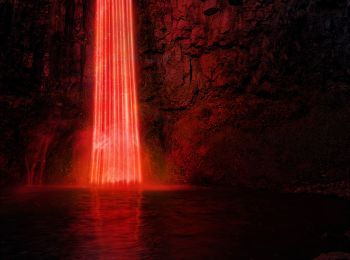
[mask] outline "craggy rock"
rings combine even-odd
[[[72,141],[75,131],[81,127],[84,122],[84,75],[86,48],[88,38],[86,31],[87,10],[86,5],[89,1],[76,0],[72,1],[41,0],[37,1],[15,1],[6,0],[0,2],[0,108],[1,123],[0,130],[1,139],[0,166],[0,183],[15,183],[28,181],[28,176],[32,175],[34,180],[29,183],[57,181],[66,178],[71,166]]]
[[[350,110],[349,65],[350,54],[349,1],[310,0],[270,1],[241,0],[135,0],[137,7],[139,90],[144,162],[148,177],[170,181],[206,184],[226,184],[257,188],[316,191],[328,187],[327,195],[337,187],[348,190],[350,179],[349,163],[350,159]],[[1,39],[0,74],[1,139],[0,144],[0,182],[24,182],[26,169],[37,168],[45,160],[45,182],[74,177],[69,176],[76,133],[82,131],[89,122],[93,75],[93,0],[59,1],[55,0],[19,1],[4,0],[0,4],[0,35]],[[45,154],[34,150],[41,136],[45,137],[44,147],[48,146]],[[32,162],[32,156],[45,157],[36,163]]]
[[[242,1],[156,0],[138,0],[139,53],[140,57],[140,94],[144,110],[141,114],[154,114],[153,119],[143,117],[143,138],[150,154],[165,154],[161,160],[157,155],[154,165],[164,161],[171,180],[208,184],[227,184],[261,188],[284,189],[316,185],[320,187],[328,183],[346,183],[341,187],[349,187],[350,177],[349,163],[350,159],[350,110],[348,105],[350,100],[349,75],[350,41],[348,1],[303,0],[287,1],[260,1],[246,0]]]

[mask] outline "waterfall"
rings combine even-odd
[[[138,112],[135,65],[133,10],[132,0],[96,0],[95,67],[95,82],[93,116],[93,136],[90,180],[92,184],[137,183],[142,182]]]

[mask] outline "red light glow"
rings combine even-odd
[[[140,148],[137,97],[135,67],[134,54],[135,56],[134,43],[133,14],[132,0],[96,0],[96,36],[95,59],[95,81],[93,131],[90,183],[95,184],[142,183]]]

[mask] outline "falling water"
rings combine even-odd
[[[43,184],[44,180],[44,170],[45,172],[47,154],[49,146],[52,142],[53,136],[48,135],[44,135],[35,143],[35,147],[29,146],[28,150],[25,156],[25,162],[27,173],[27,185],[34,185]]]
[[[131,0],[96,0],[96,37],[95,60],[95,81],[93,131],[91,170],[90,180],[92,184],[137,183],[142,182],[140,151],[137,98],[134,55],[133,7]]]

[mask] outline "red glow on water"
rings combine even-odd
[[[95,71],[94,116],[90,183],[95,184],[138,183],[142,181],[139,134],[137,96],[134,54],[133,6],[131,0],[96,0],[96,34]]]

